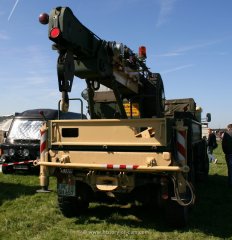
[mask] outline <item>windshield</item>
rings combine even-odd
[[[40,129],[43,123],[43,121],[39,120],[31,120],[19,119],[15,119],[13,122],[13,124],[8,136],[8,138],[16,140],[16,139],[29,140],[27,139],[34,140],[39,140],[40,138]]]

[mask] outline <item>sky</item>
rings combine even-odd
[[[203,108],[202,118],[209,112],[212,116],[212,122],[208,125],[213,128],[225,128],[228,123],[232,123],[232,21],[232,0],[226,0],[96,0],[51,0],[47,1],[35,0],[0,0],[0,115],[6,115],[34,108],[57,108],[61,94],[58,89],[58,84],[56,72],[57,52],[51,49],[52,43],[48,38],[48,25],[39,24],[38,18],[40,13],[45,12],[49,13],[54,8],[58,6],[67,6],[71,8],[75,16],[86,26],[103,40],[121,42],[137,53],[140,45],[147,46],[147,58],[146,63],[151,72],[157,72],[161,74],[164,83],[166,99],[185,98],[194,98],[198,106]],[[81,97],[81,92],[85,87],[85,81],[75,78],[73,83],[73,87],[70,97]],[[79,111],[79,105],[72,102],[70,110]]]

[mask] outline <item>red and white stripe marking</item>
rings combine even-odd
[[[45,154],[46,146],[47,135],[47,131],[45,130],[40,130],[41,137],[40,140],[40,153],[41,155]]]
[[[187,131],[185,130],[178,130],[177,133],[177,157],[179,161],[185,161],[186,159],[186,152],[187,154],[186,145],[186,141]]]
[[[3,163],[2,166],[5,167],[7,166],[18,165],[31,163],[35,160],[28,160],[26,161],[15,162],[9,163]]]
[[[121,165],[115,164],[102,164],[101,167],[106,169],[110,169],[123,170],[134,170],[138,168],[140,166],[138,165],[131,165],[119,164]]]

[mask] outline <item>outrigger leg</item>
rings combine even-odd
[[[51,191],[49,189],[48,191],[49,181],[49,176],[48,167],[41,165],[40,166],[40,183],[41,189],[36,191],[39,193],[47,193]],[[41,128],[40,131],[41,136],[40,143],[40,162],[44,162],[46,161],[46,157],[45,156],[47,152],[47,131],[46,120],[45,123]]]

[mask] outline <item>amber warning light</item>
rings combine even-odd
[[[144,46],[140,46],[139,49],[139,58],[145,59],[147,57],[146,54],[146,47]]]

